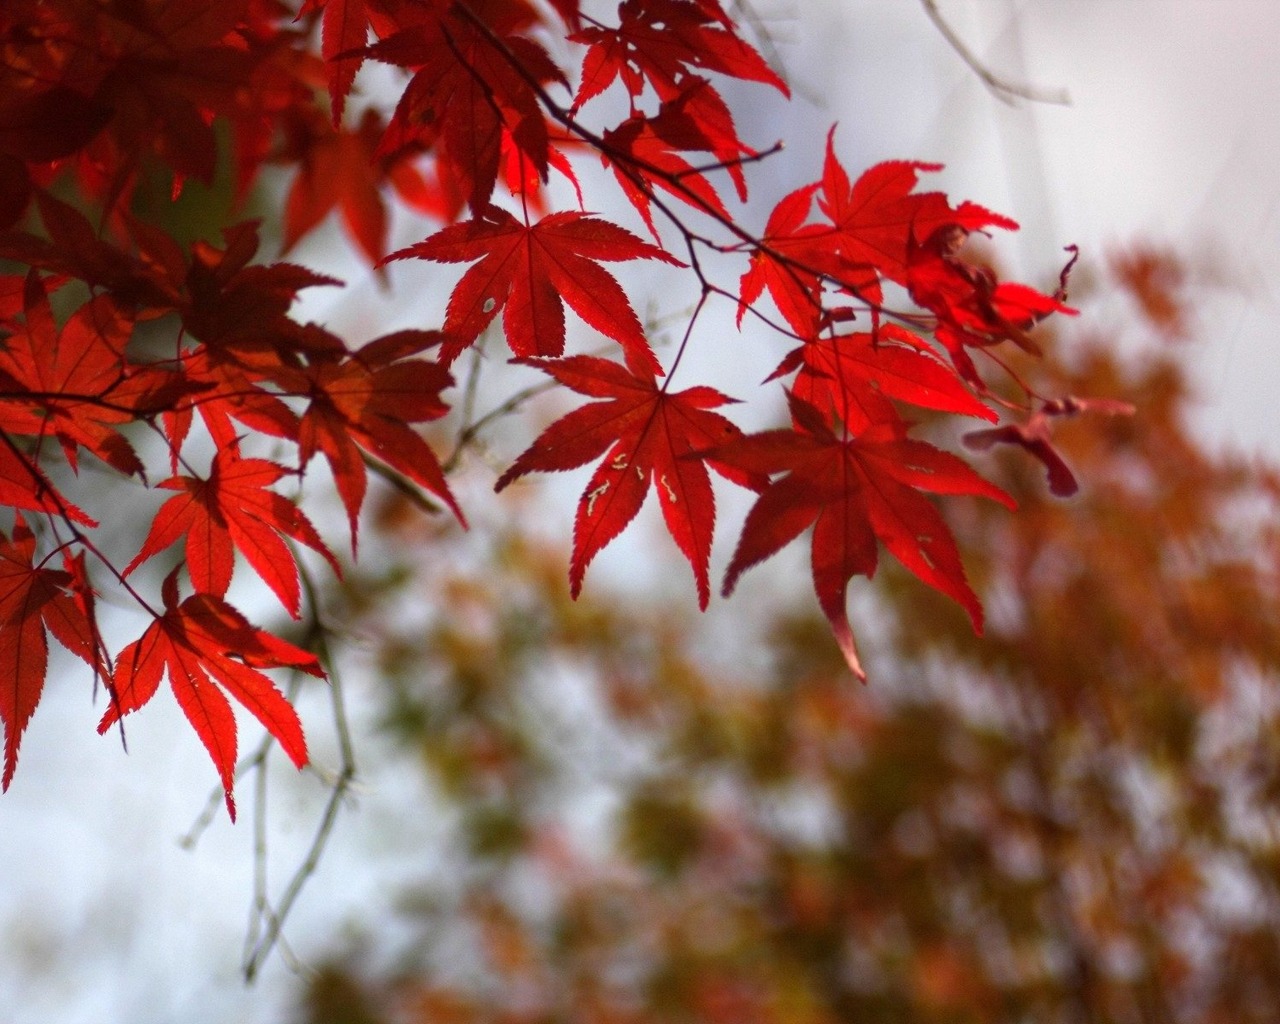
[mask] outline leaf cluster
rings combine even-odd
[[[708,468],[757,494],[721,589],[812,527],[813,587],[851,671],[863,675],[844,605],[851,578],[875,573],[880,544],[928,585],[959,602],[980,629],[981,609],[947,525],[928,495],[977,495],[1012,504],[959,458],[913,435],[913,408],[997,420],[985,371],[1001,373],[1003,349],[1038,350],[1032,328],[1065,306],[1067,271],[1053,295],[1001,280],[961,252],[968,233],[1017,226],[1002,215],[916,187],[933,165],[892,161],[853,177],[838,157],[832,130],[819,180],[794,188],[755,233],[729,206],[747,197],[749,169],[770,154],[740,137],[722,83],[736,79],[787,96],[788,88],[717,0],[534,5],[526,0],[306,0],[299,9],[271,0],[15,0],[0,11],[0,255],[13,270],[0,279],[0,502],[16,512],[4,549],[15,570],[3,595],[3,642],[12,662],[1,707],[7,787],[47,670],[46,631],[88,664],[110,695],[101,731],[148,703],[164,677],[210,755],[230,808],[238,745],[229,695],[257,716],[299,767],[308,761],[299,721],[264,671],[324,672],[314,658],[249,621],[227,601],[237,564],[251,569],[295,619],[303,610],[298,544],[341,566],[290,491],[322,454],[348,518],[352,553],[373,470],[466,521],[442,461],[417,429],[450,413],[451,368],[497,319],[513,356],[590,401],[542,432],[496,481],[499,490],[527,473],[569,470],[600,460],[578,504],[569,577],[576,596],[592,559],[626,527],[655,488],[670,535],[691,565],[700,606],[708,604],[716,506]],[[443,323],[399,331],[357,344],[289,313],[301,291],[341,283],[293,262],[261,262],[258,223],[226,223],[218,240],[184,241],[144,210],[147,189],[162,179],[173,197],[215,178],[222,161],[240,202],[269,164],[291,173],[279,227],[286,249],[338,209],[361,256],[385,274],[391,260],[468,265],[451,289]],[[697,322],[719,302],[740,325],[748,314],[779,340],[791,423],[746,436],[720,411],[734,400],[707,384],[672,385]],[[606,265],[657,260],[690,276],[702,293],[676,354],[659,360],[626,290]],[[95,530],[108,513],[74,477],[87,456],[130,482],[170,492],[132,558],[104,548]],[[1056,491],[1070,473],[1053,450],[1044,417],[1085,408],[1079,400],[1042,397],[1029,388],[1003,403],[1016,421],[974,436],[978,446],[1011,441],[1049,463]],[[585,156],[604,161],[618,188],[592,205],[629,203],[651,240],[585,208],[576,170]],[[94,599],[104,593],[134,604],[151,622],[135,640],[103,643]],[[388,256],[386,225],[393,200],[428,218],[423,240]],[[366,62],[389,66],[400,84],[385,104],[357,87]],[[571,353],[567,309],[607,342],[606,356]],[[137,570],[173,549],[183,554],[153,595]],[[705,270],[710,255],[740,260],[737,287],[722,286]],[[553,174],[573,185],[579,209],[555,209]],[[160,456],[136,443],[146,432],[159,441]],[[610,119],[605,94],[620,100],[621,120]],[[459,450],[475,435],[464,422]]]

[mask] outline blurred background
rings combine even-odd
[[[698,617],[686,571],[654,519],[644,517],[594,565],[581,600],[567,599],[567,540],[581,474],[492,496],[493,471],[527,444],[512,420],[457,478],[470,534],[382,493],[364,530],[360,566],[321,595],[325,621],[340,626],[337,665],[355,747],[356,779],[284,928],[284,941],[247,987],[241,961],[266,926],[255,892],[278,904],[308,855],[344,754],[322,686],[297,696],[319,772],[299,776],[277,764],[241,786],[242,822],[201,821],[212,773],[175,707],[156,706],[129,720],[127,757],[117,735],[93,736],[98,716],[75,674],[56,676],[24,739],[22,768],[0,805],[0,1004],[11,1022],[377,1024],[728,1022],[1272,1022],[1280,1002],[1280,595],[1277,591],[1276,273],[1280,268],[1280,124],[1273,115],[1280,19],[1271,3],[1182,0],[938,0],[937,10],[987,72],[1071,102],[1008,102],[983,83],[916,3],[754,0],[749,21],[797,93],[788,107],[755,89],[738,96],[742,136],[762,146],[785,137],[787,150],[757,169],[752,224],[787,190],[818,175],[828,127],[851,170],[893,157],[946,163],[928,185],[1015,216],[1023,231],[991,240],[988,256],[1009,276],[1052,289],[1070,243],[1082,249],[1071,298],[1081,315],[1054,325],[1048,361],[1024,368],[1045,392],[1126,398],[1138,415],[1064,423],[1055,437],[1084,485],[1073,500],[1050,499],[1039,466],[1020,456],[984,458],[979,467],[1019,499],[1018,515],[955,500],[945,508],[989,617],[987,637],[973,639],[963,613],[887,564],[874,585],[854,585],[853,613],[873,682],[852,682],[813,603],[801,550],[748,574],[735,598]],[[447,291],[434,267],[397,268],[385,289],[331,221],[290,256],[350,283],[299,310],[358,341],[398,326],[437,322]],[[732,360],[745,395],[776,363],[780,352],[725,330],[701,347],[708,381]],[[722,569],[746,503],[725,490],[717,567]],[[495,358],[485,380],[495,397],[517,385]],[[431,228],[401,217],[392,245],[411,244]],[[548,394],[533,414],[548,421],[566,406]]]

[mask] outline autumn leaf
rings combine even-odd
[[[100,671],[102,666],[95,630],[86,613],[86,609],[73,594],[73,574],[33,563],[36,545],[33,533],[20,515],[16,517],[11,537],[0,536],[0,722],[4,728],[4,765],[0,788],[7,790],[13,777],[22,735],[41,697],[46,674],[48,653],[47,632],[51,632],[62,645]]]
[[[909,250],[914,242],[922,242],[940,229],[954,227],[966,232],[993,227],[1016,230],[1017,222],[968,201],[954,209],[944,194],[937,192],[915,193],[919,172],[941,171],[941,164],[891,160],[871,167],[853,183],[834,151],[834,128],[829,134],[818,205],[834,227],[832,241],[845,265],[870,265],[883,275],[901,284],[906,282]]]
[[[809,266],[815,240],[827,241],[829,234],[827,227],[806,222],[819,184],[814,183],[795,190],[781,200],[770,214],[760,246],[753,251],[748,268],[740,278],[737,322],[740,327],[746,312],[766,290],[787,323],[799,337],[805,338],[815,333],[821,310],[821,279],[815,266]]]
[[[854,434],[876,425],[901,422],[891,400],[940,411],[980,417],[995,422],[997,415],[981,403],[923,339],[902,327],[884,323],[876,333],[860,332],[814,339],[789,354],[770,380],[799,369],[792,388],[796,397],[841,421]]]
[[[230,584],[234,562],[234,551],[238,549],[296,619],[299,613],[300,591],[296,561],[281,537],[295,539],[323,555],[339,575],[341,569],[303,512],[292,502],[270,488],[289,472],[285,467],[259,458],[241,458],[237,444],[218,449],[206,479],[175,475],[157,486],[180,492],[162,505],[139,552],[124,570],[126,577],[144,562],[185,537],[185,563],[196,591],[218,597],[224,596]]]
[[[457,184],[472,210],[478,213],[488,208],[498,173],[503,138],[508,136],[543,179],[548,167],[549,133],[535,86],[566,79],[541,45],[516,33],[525,20],[517,10],[492,11],[482,30],[465,12],[445,4],[445,13],[425,13],[408,26],[367,48],[369,58],[414,70],[379,144],[378,156],[390,156],[407,147],[433,150],[446,175]]]
[[[716,166],[730,174],[741,199],[746,199],[746,185],[740,161],[755,152],[738,139],[730,113],[719,96],[704,79],[693,79],[673,98],[664,102],[655,115],[634,114],[615,128],[604,133],[604,161],[610,165],[621,188],[657,240],[658,235],[651,211],[651,189],[660,188],[695,208],[729,218],[729,214],[713,184],[686,156],[700,151],[708,153]]]
[[[440,343],[439,332],[403,331],[379,338],[343,358],[317,359],[304,369],[277,378],[289,390],[311,397],[299,426],[300,466],[305,467],[317,452],[324,452],[350,520],[353,554],[356,546],[358,518],[368,483],[362,449],[444,501],[464,527],[467,522],[447,483],[440,463],[428,444],[408,424],[433,421],[448,411],[439,394],[454,382],[444,367],[421,358],[408,358]]]
[[[237,751],[236,721],[224,690],[251,712],[273,736],[298,769],[307,763],[307,750],[301,724],[293,708],[261,670],[288,667],[324,679],[324,673],[314,656],[249,624],[241,614],[214,593],[197,593],[178,604],[177,568],[166,578],[163,588],[164,610],[138,639],[127,645],[116,659],[112,701],[97,728],[102,734],[123,716],[141,708],[153,698],[165,675],[182,710],[216,766],[230,817],[235,818],[233,790]]]
[[[656,489],[668,531],[693,569],[701,607],[705,609],[709,598],[708,567],[715,517],[715,505],[707,465],[744,486],[757,489],[765,482],[758,474],[715,459],[698,457],[698,453],[742,436],[737,427],[712,409],[735,401],[710,388],[696,387],[672,394],[658,388],[653,374],[633,373],[613,362],[579,355],[562,360],[533,363],[571,390],[603,400],[580,407],[549,426],[499,479],[494,488],[499,491],[524,474],[572,469],[606,456],[589,481],[577,508],[570,574],[571,592],[576,598],[590,561],[629,524],[641,507],[651,487]]]
[[[134,329],[134,321],[111,295],[98,295],[77,309],[61,328],[57,327],[43,284],[35,271],[30,271],[24,285],[24,322],[6,338],[0,352],[0,373],[8,376],[10,382],[0,397],[0,423],[12,433],[35,436],[56,435],[72,468],[76,468],[78,445],[123,473],[142,476],[144,467],[130,443],[117,429],[123,424],[158,414],[185,390],[176,376],[155,368],[130,364],[124,351]]]
[[[386,254],[389,218],[386,195],[388,184],[403,199],[422,212],[433,212],[435,200],[413,163],[414,153],[406,151],[394,156],[375,157],[376,146],[384,124],[374,109],[368,109],[354,129],[335,128],[322,118],[286,127],[287,142],[279,160],[298,163],[298,172],[289,188],[284,207],[282,252],[286,253],[336,207],[348,234],[370,265],[377,264]]]
[[[326,62],[331,108],[331,119],[334,126],[340,125],[346,100],[362,61],[361,54],[348,55],[364,46],[368,33],[368,16],[366,10],[366,0],[306,0],[299,13],[300,18],[323,8],[321,55]]]
[[[968,584],[952,534],[931,502],[919,493],[982,495],[1012,507],[1014,501],[956,457],[922,441],[906,438],[891,429],[874,429],[855,437],[837,437],[822,413],[794,395],[788,395],[795,427],[750,435],[702,454],[743,471],[779,477],[771,481],[750,511],[723,583],[724,596],[731,594],[742,572],[774,554],[812,525],[811,564],[815,592],[852,672],[865,679],[845,609],[847,586],[854,575],[874,576],[878,559],[877,540],[918,578],[961,604],[969,614],[976,632],[982,629],[981,603]]]
[[[480,217],[445,228],[421,242],[392,254],[389,261],[413,257],[439,262],[478,262],[467,270],[450,295],[444,326],[447,337],[440,354],[445,366],[476,339],[501,310],[507,342],[518,357],[559,356],[564,352],[566,302],[592,328],[619,342],[632,369],[661,375],[661,367],[646,341],[641,324],[620,285],[598,262],[655,259],[679,266],[673,256],[609,222],[572,211],[548,215],[530,227],[502,209],[490,208]]]
[[[770,85],[789,96],[788,87],[751,46],[739,38],[717,3],[689,0],[626,0],[618,6],[620,23],[615,29],[592,24],[569,38],[590,46],[584,59],[580,85],[574,100],[575,109],[607,89],[616,80],[620,80],[632,98],[639,97],[649,83],[663,100],[675,95],[693,68]]]

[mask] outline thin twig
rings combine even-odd
[[[1057,105],[1071,105],[1070,96],[1065,88],[1051,89],[1024,83],[1016,83],[995,74],[979,59],[952,28],[939,11],[936,0],[920,0],[927,16],[954,51],[984,84],[995,97],[1003,102],[1013,105],[1016,99],[1023,99],[1033,102]]]
[[[283,941],[282,928],[306,883],[315,872],[335,825],[340,805],[352,785],[356,772],[354,752],[344,700],[342,683],[328,641],[328,631],[321,622],[317,610],[313,614],[313,627],[317,634],[314,646],[315,652],[327,669],[333,721],[339,749],[339,770],[332,777],[329,797],[307,852],[295,871],[275,908],[271,907],[265,892],[265,867],[262,873],[264,888],[255,894],[255,911],[264,927],[255,944],[248,950],[241,966],[247,983],[251,983],[272,951],[279,947],[283,956],[296,966],[297,962]],[[310,607],[318,609],[316,586],[304,566],[299,569]],[[256,929],[256,923],[251,929],[251,936]]]

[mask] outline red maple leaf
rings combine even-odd
[[[724,580],[723,593],[728,597],[743,571],[771,556],[812,525],[811,563],[815,592],[852,672],[865,679],[845,608],[847,585],[854,575],[872,576],[878,564],[877,539],[917,577],[960,603],[970,615],[975,630],[981,632],[982,608],[966,579],[953,537],[933,504],[918,492],[982,495],[1012,507],[1012,499],[956,457],[919,440],[905,438],[896,429],[874,428],[857,437],[837,437],[817,408],[789,394],[794,428],[763,432],[702,453],[750,474],[783,475],[771,481],[750,511]]]
[[[261,669],[289,667],[324,679],[324,673],[314,656],[249,624],[240,613],[215,594],[197,593],[178,604],[177,568],[165,580],[162,590],[165,609],[136,641],[129,644],[116,659],[113,681],[113,701],[98,725],[101,734],[124,715],[137,710],[151,700],[166,673],[177,701],[210,755],[219,774],[229,814],[235,820],[233,788],[237,751],[236,725],[233,710],[222,690],[234,697],[264,725],[298,769],[307,763],[307,748],[297,713]]]
[[[784,197],[771,212],[762,240],[764,244],[753,252],[748,269],[740,279],[740,297],[737,318],[739,327],[747,310],[767,289],[777,309],[797,335],[803,338],[814,335],[820,314],[821,281],[817,267],[809,264],[815,240],[830,241],[830,229],[824,226],[806,223],[818,185],[814,183],[796,190]]]
[[[180,247],[165,234],[152,228],[146,232],[149,239],[161,239],[162,251],[148,253],[145,261],[101,238],[87,217],[70,205],[38,189],[35,200],[47,238],[20,231],[9,231],[0,235],[0,256],[51,272],[59,277],[78,278],[93,287],[107,290],[124,305],[158,312],[176,309],[185,265]]]
[[[208,479],[177,475],[161,482],[158,487],[181,492],[168,500],[158,511],[140,551],[123,571],[126,576],[147,560],[186,536],[185,561],[194,587],[200,593],[223,597],[230,585],[236,548],[240,550],[261,578],[270,586],[293,617],[298,616],[300,592],[296,563],[282,537],[290,537],[321,553],[339,573],[338,564],[300,508],[270,487],[291,471],[268,460],[241,457],[236,444],[220,448],[213,459]]]
[[[103,665],[96,630],[89,618],[86,606],[74,594],[75,579],[72,573],[33,564],[35,537],[20,514],[15,520],[12,539],[0,534],[0,722],[4,729],[4,765],[0,788],[7,790],[14,773],[22,734],[40,699],[46,674],[48,651],[46,631],[52,632],[61,644],[100,672]]]
[[[62,518],[87,526],[98,526],[97,522],[58,491],[41,468],[38,460],[39,450],[33,453],[24,452],[6,432],[0,430],[0,504]]]
[[[940,320],[935,336],[946,346],[960,374],[976,384],[978,375],[962,346],[987,347],[1009,340],[1034,355],[1041,355],[1038,345],[1026,332],[1053,312],[1074,315],[1076,311],[1064,304],[1065,283],[1075,256],[1062,272],[1062,283],[1056,295],[1046,295],[1017,282],[999,282],[991,269],[966,262],[959,256],[968,232],[958,225],[943,225],[918,244],[913,243],[909,251],[906,283],[913,300],[933,312]]]
[[[740,161],[756,152],[739,141],[730,113],[717,92],[702,78],[691,79],[677,96],[663,103],[656,115],[634,114],[614,129],[604,133],[603,159],[611,166],[621,187],[656,239],[658,234],[652,219],[650,190],[658,186],[695,208],[711,212],[725,218],[729,216],[716,190],[704,174],[683,155],[700,151],[710,153],[717,169],[728,171],[742,200],[746,198],[746,185]]]
[[[376,60],[413,69],[415,74],[406,87],[379,146],[378,155],[392,155],[409,146],[435,152],[443,176],[458,184],[474,212],[487,208],[498,176],[503,136],[509,137],[544,180],[548,165],[549,133],[535,86],[566,79],[541,45],[515,33],[528,22],[528,10],[517,4],[486,11],[482,27],[477,23],[482,16],[455,5],[441,5],[443,13],[420,13],[418,22],[367,48],[366,54]]]
[[[590,479],[577,508],[570,573],[571,593],[577,597],[589,562],[632,521],[652,486],[656,488],[668,531],[693,568],[701,607],[705,608],[709,598],[708,567],[716,510],[707,465],[741,485],[758,490],[765,481],[757,473],[696,454],[741,437],[740,429],[712,409],[735,401],[712,389],[699,386],[672,394],[658,388],[653,374],[629,371],[616,363],[594,357],[578,356],[558,361],[534,364],[574,391],[605,400],[580,407],[549,426],[496,482],[499,491],[524,474],[577,468],[602,456],[606,456]]]
[[[191,262],[184,281],[185,295],[179,309],[189,335],[211,346],[217,352],[244,362],[262,358],[273,364],[280,363],[280,350],[309,350],[321,336],[309,331],[286,315],[301,289],[322,285],[341,285],[340,281],[287,262],[261,266],[250,263],[259,246],[258,222],[243,222],[223,230],[224,248],[220,249],[200,240],[191,246]]]
[[[925,408],[997,420],[996,414],[982,404],[924,340],[896,324],[882,324],[876,333],[861,332],[815,339],[792,351],[769,379],[775,379],[799,368],[793,387],[794,395],[844,424],[854,434],[876,425],[902,422],[890,399]]]
[[[276,376],[286,390],[311,398],[299,427],[300,463],[304,468],[317,452],[324,452],[350,520],[353,552],[356,544],[358,515],[365,495],[367,477],[362,448],[431,493],[442,499],[465,527],[466,520],[448,486],[441,465],[428,444],[408,424],[435,420],[449,410],[439,394],[454,382],[442,366],[424,359],[407,358],[439,343],[438,332],[403,331],[380,338],[343,357],[316,360],[302,370]]]
[[[75,468],[80,445],[125,474],[142,474],[144,467],[130,444],[116,429],[119,425],[160,412],[178,398],[181,389],[175,376],[150,367],[129,365],[124,351],[135,323],[110,295],[98,295],[75,311],[60,330],[56,325],[47,295],[37,273],[29,272],[24,287],[24,322],[9,335],[0,349],[0,373],[9,377],[0,396],[0,421],[10,433],[40,436],[50,433],[58,437],[69,463]]]
[[[282,253],[287,253],[299,239],[321,222],[335,207],[339,208],[344,226],[370,264],[377,264],[386,254],[388,215],[383,186],[390,183],[401,197],[423,212],[433,212],[437,204],[421,175],[412,164],[412,152],[378,158],[373,155],[384,126],[376,111],[368,108],[355,130],[336,129],[318,115],[287,128],[287,143],[279,159],[298,164],[298,173],[291,185],[285,202]]]
[[[369,20],[365,0],[306,0],[297,17],[301,18],[323,8],[321,55],[326,62],[331,108],[332,125],[338,126],[341,122],[346,99],[363,59],[363,53],[351,53],[363,48],[367,40]]]
[[[838,280],[847,266],[870,265],[883,275],[899,283],[906,283],[910,248],[914,242],[922,242],[941,228],[956,227],[968,232],[994,226],[1016,231],[1016,222],[968,201],[953,209],[942,192],[914,193],[918,171],[939,171],[942,165],[901,161],[885,162],[869,168],[853,184],[834,152],[834,128],[829,135],[818,204],[835,228],[834,237],[825,244],[834,245],[841,262],[825,265]]]
[[[554,213],[529,226],[502,209],[491,207],[480,217],[447,227],[423,241],[393,254],[389,260],[413,257],[440,262],[479,262],[465,272],[450,296],[444,326],[447,337],[440,355],[446,366],[502,311],[504,330],[511,349],[518,357],[559,356],[565,349],[565,302],[591,327],[620,343],[631,368],[661,374],[662,370],[646,340],[639,320],[619,283],[598,262],[654,258],[677,266],[681,264],[667,253],[608,221],[573,212]]]
[[[768,84],[789,96],[788,88],[752,46],[739,38],[718,4],[709,0],[624,0],[619,7],[620,25],[616,28],[592,25],[569,37],[590,47],[584,59],[580,86],[574,101],[575,109],[619,79],[633,99],[642,93],[649,82],[662,100],[677,94],[693,68]]]

